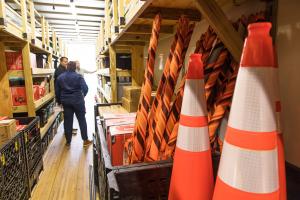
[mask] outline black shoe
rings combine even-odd
[[[72,135],[77,135],[77,129],[72,129]]]

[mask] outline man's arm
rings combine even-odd
[[[90,73],[95,73],[97,70],[96,69],[92,71],[87,70],[84,68],[82,68],[83,73],[92,74]]]
[[[55,85],[55,90],[56,100],[58,104],[61,104],[61,98],[60,100],[61,93],[61,89],[59,84],[59,80],[56,80]]]
[[[87,95],[88,91],[88,87],[83,77],[81,75],[80,78],[80,83],[81,89],[85,97]]]

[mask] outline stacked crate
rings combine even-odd
[[[0,148],[0,200],[15,200],[28,199],[28,187],[26,165],[26,160],[24,144],[23,139],[23,132],[19,132],[17,135],[4,145]]]
[[[26,125],[26,127],[23,131],[23,138],[25,154],[27,162],[27,169],[29,181],[29,190],[31,191],[36,183],[37,183],[38,177],[40,173],[43,169],[42,150],[40,131],[39,124],[39,118],[37,117],[25,117],[23,118],[16,118],[14,119],[18,120],[20,125]]]
[[[139,100],[141,92],[141,87],[139,86],[125,86],[127,87],[123,87],[124,97],[122,97],[122,104],[125,109],[129,112],[136,112],[138,108]]]
[[[105,109],[117,104],[97,104],[95,107],[95,125],[96,131],[93,143],[94,167],[95,181],[98,182],[99,190],[101,199],[167,199],[171,173],[172,169],[172,162],[168,160],[149,163],[141,163],[130,165],[113,165],[111,156],[110,155],[106,137],[104,131],[105,128],[104,115],[98,108],[102,107],[104,111]]]

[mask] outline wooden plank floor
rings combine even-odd
[[[35,200],[43,199],[54,200],[58,199],[62,200],[89,199],[89,165],[92,164],[92,145],[88,148],[83,148],[80,133],[73,137],[71,147],[67,148],[65,145],[65,139],[63,133],[63,126],[60,126],[58,133],[54,138],[53,142],[50,145],[44,157],[44,170],[41,175],[38,183],[33,193],[32,199]]]
[[[65,145],[65,140],[63,132],[63,124],[61,124],[57,133],[44,156],[44,169],[40,176],[37,186],[34,189],[31,199],[36,200],[89,200],[89,165],[92,165],[92,145],[88,148],[84,148],[79,130],[76,136],[73,136],[71,145],[68,149]],[[88,127],[88,135],[91,140],[94,129],[93,110],[95,89],[94,84],[96,82],[93,75],[88,75],[90,78],[86,78],[89,89],[89,93],[85,100],[86,100],[86,116]],[[74,115],[74,128],[79,128],[78,123]]]

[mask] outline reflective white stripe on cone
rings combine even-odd
[[[213,177],[212,162],[207,123],[207,112],[204,94],[203,67],[201,59],[201,54],[192,54],[190,58],[189,66],[186,80],[181,113],[180,117],[178,134],[173,166],[169,195],[169,200],[209,200],[212,198],[213,188]]]
[[[219,167],[218,177],[216,183],[213,199],[218,200],[230,199],[235,200],[279,200],[279,194],[278,162],[277,145],[277,133],[276,120],[274,106],[274,98],[276,93],[274,89],[275,70],[274,65],[274,59],[272,45],[272,40],[269,34],[271,23],[255,23],[248,26],[249,34],[245,42],[235,89],[230,114],[229,120]]]

